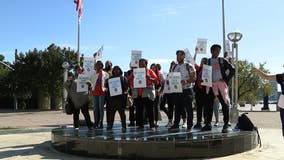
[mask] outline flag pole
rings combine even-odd
[[[77,62],[79,66],[80,64],[80,18],[78,14],[78,30],[77,45]],[[79,12],[78,13],[79,15]]]

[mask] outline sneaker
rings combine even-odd
[[[151,129],[152,127],[158,128],[159,127],[158,123],[154,123],[152,126],[151,128],[151,126],[150,124]]]
[[[129,127],[135,126],[135,123],[132,123],[128,124],[128,128]]]
[[[96,129],[98,128],[98,124],[96,123],[94,123],[93,128]]]
[[[185,122],[182,124],[182,128],[187,128],[187,124]]]
[[[103,129],[103,122],[101,121],[99,125],[99,129]]]
[[[231,123],[229,121],[228,123],[228,127],[231,127]]]
[[[219,126],[219,122],[215,122],[214,126],[218,127]]]
[[[192,132],[192,127],[188,127],[186,131],[188,132]]]
[[[166,126],[165,127],[169,128],[170,127],[174,124],[172,122],[168,122]]]
[[[196,129],[201,129],[202,128],[201,123],[198,122],[196,125],[195,124],[193,128]]]
[[[201,131],[211,131],[212,129],[211,125],[207,124],[203,127],[202,127]]]
[[[226,124],[223,126],[222,133],[228,133],[228,124]]]

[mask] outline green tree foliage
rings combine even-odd
[[[11,72],[11,69],[10,69],[6,66],[2,64],[0,64],[0,88],[1,92],[0,93],[0,97],[5,97],[10,96],[12,92],[10,91],[11,87],[10,80],[11,80],[10,76]],[[5,62],[4,60],[4,56],[2,55],[0,55],[0,61],[10,66],[12,65],[8,62]]]
[[[255,104],[258,98],[258,88],[259,76],[255,74],[252,70],[253,64],[248,62],[247,60],[243,61],[239,61],[238,64],[239,71],[238,80],[238,95],[239,101],[243,101],[250,104]]]
[[[62,97],[63,92],[63,71],[62,64],[64,61],[68,61],[72,63],[76,62],[76,57],[75,52],[65,48],[61,49],[61,48],[53,44],[52,44],[42,51],[38,51],[37,49],[31,50],[25,53],[21,53],[16,55],[16,61],[14,65],[15,70],[13,73],[12,79],[14,79],[12,84],[13,88],[13,92],[17,94],[18,97],[26,101],[29,99],[35,100],[38,102],[33,104],[34,105],[41,103],[40,95],[42,95],[54,98]]]
[[[238,97],[239,95],[239,100],[240,102],[244,102],[252,104],[256,103],[259,97],[258,93],[259,89],[261,89],[263,96],[264,104],[264,108],[268,108],[268,102],[269,96],[275,89],[269,82],[269,81],[262,79],[253,71],[252,70],[253,64],[245,60],[246,61],[239,61],[238,65],[239,69],[239,76],[238,74],[239,80],[239,87],[238,85],[239,90]],[[261,64],[260,65],[260,70],[261,70],[265,73],[269,73],[269,70],[268,70],[264,68],[265,64],[265,63]]]

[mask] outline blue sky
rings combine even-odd
[[[90,56],[104,44],[103,61],[110,60],[114,63],[112,64],[121,66],[124,70],[128,69],[131,50],[135,49],[142,50],[143,57],[150,60],[150,63],[154,62],[161,63],[164,71],[167,71],[171,60],[175,60],[175,50],[187,48],[193,53],[196,43],[197,38],[208,38],[208,47],[215,43],[222,44],[222,37],[221,0],[83,0],[83,17],[81,25],[81,52],[86,56]],[[1,22],[0,29],[0,54],[4,55],[6,61],[14,62],[14,51],[16,48],[20,52],[25,52],[32,48],[44,49],[52,43],[64,47],[70,47],[76,51],[77,45],[77,14],[73,0],[11,0],[7,1],[2,1],[0,15]],[[247,60],[257,65],[260,63],[267,62],[266,67],[274,74],[283,72],[284,56],[282,52],[282,48],[284,41],[283,32],[284,24],[283,20],[284,14],[283,10],[284,0],[274,0],[270,1],[264,0],[225,0],[226,33],[239,29],[243,34],[243,38],[239,43],[239,59],[243,60]],[[204,56],[211,57],[209,52],[205,55],[198,55],[198,64],[200,58]]]

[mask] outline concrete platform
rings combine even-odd
[[[56,150],[66,153],[83,156],[105,158],[115,158],[138,159],[176,159],[199,158],[207,158],[227,156],[247,151],[253,149],[258,146],[257,137],[257,133],[253,131],[240,131],[232,128],[228,133],[221,133],[222,127],[217,128],[213,127],[212,131],[202,132],[198,130],[194,130],[190,133],[183,129],[173,131],[169,131],[162,123],[158,129],[153,130],[146,126],[145,126],[144,130],[138,130],[134,127],[129,127],[124,133],[120,128],[120,124],[115,124],[114,129],[110,131],[105,129],[98,129],[89,131],[86,127],[82,127],[78,130],[71,128],[57,128],[52,130],[51,143]]]

